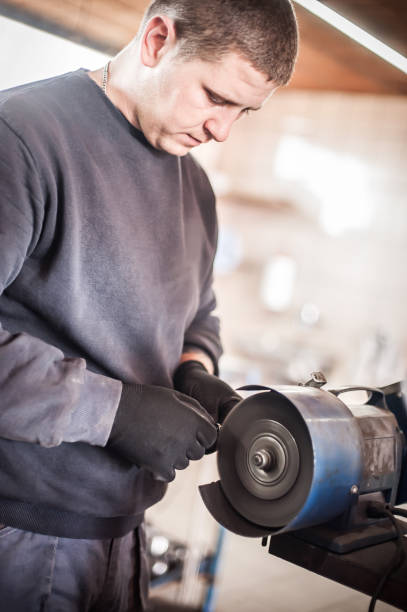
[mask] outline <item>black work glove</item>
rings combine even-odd
[[[175,478],[175,469],[185,469],[191,460],[201,459],[207,448],[214,444],[217,434],[215,424],[198,402],[174,390],[157,386],[123,384],[122,394],[107,446],[132,463],[150,470],[158,480],[170,481]]]
[[[176,370],[174,376],[174,388],[195,399],[201,404],[217,423],[222,423],[228,414],[232,409],[242,398],[226,383],[214,375],[210,374],[201,362],[193,360],[189,360],[180,364]]]

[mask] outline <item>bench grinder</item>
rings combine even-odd
[[[406,447],[404,432],[407,427],[407,414],[404,402],[398,402],[396,410],[390,410],[386,402],[386,395],[401,398],[401,384],[387,388],[350,387],[327,391],[321,388],[326,382],[321,373],[314,373],[310,381],[303,386],[244,387],[252,393],[238,403],[224,421],[219,433],[217,460],[220,480],[200,487],[201,495],[209,511],[217,521],[228,529],[240,535],[254,537],[279,534],[334,522],[348,528],[360,526],[370,521],[360,509],[367,500],[378,499],[393,505],[407,502]],[[362,389],[368,394],[367,404],[355,405],[346,402],[348,392]]]

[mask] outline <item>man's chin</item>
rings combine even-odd
[[[157,149],[161,150],[173,155],[180,156],[184,156],[189,153],[193,149],[200,145],[200,142],[195,140],[195,142],[191,139],[176,135],[176,136],[159,139],[155,145],[153,144]]]

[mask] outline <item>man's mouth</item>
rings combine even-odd
[[[203,142],[202,141],[194,137],[190,134],[186,134],[190,140],[192,145],[195,146],[199,145]]]

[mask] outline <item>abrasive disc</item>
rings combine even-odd
[[[288,398],[273,390],[251,396],[239,403],[229,415],[221,429],[218,444],[218,466],[222,488],[230,504],[246,519],[256,524],[273,528],[282,528],[299,513],[308,495],[312,483],[313,465],[312,443],[305,423],[295,407]]]

